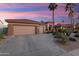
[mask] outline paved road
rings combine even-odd
[[[5,55],[10,56],[8,55],[17,56],[53,56],[60,55],[66,53],[66,51],[62,49],[55,44],[53,40],[53,36],[50,34],[40,34],[38,35],[32,35],[28,36],[30,35],[17,36],[10,38],[9,38],[7,42],[0,46],[0,55]]]

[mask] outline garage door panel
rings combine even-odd
[[[18,35],[31,34],[35,34],[35,27],[31,26],[14,26],[14,35]]]
[[[39,28],[39,33],[43,33],[43,27],[41,25]]]

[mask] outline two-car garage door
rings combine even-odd
[[[31,34],[35,34],[35,27],[33,26],[14,26],[13,29],[14,33],[13,31],[14,35],[20,35]]]

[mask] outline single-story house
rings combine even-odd
[[[79,29],[79,23],[78,23],[74,26],[77,26],[75,27]]]
[[[58,25],[59,24],[63,25],[65,23],[61,21],[62,22],[58,21],[59,22],[55,21],[54,24],[54,25],[53,24],[53,22],[52,21],[48,21],[47,23],[46,21],[46,30],[47,28],[49,32],[50,31],[52,30],[52,25],[53,27],[54,26]],[[50,28],[50,29],[49,30],[49,28]]]
[[[33,34],[31,35],[35,34],[44,33],[45,29],[45,23],[43,23],[31,20],[27,19],[5,19],[8,23],[8,35],[28,35]]]
[[[72,28],[74,26],[70,24],[63,24],[62,26],[65,28]]]

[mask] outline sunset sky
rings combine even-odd
[[[49,3],[1,3],[0,6],[0,18],[7,19],[17,19],[15,18],[20,19],[28,19],[36,21],[41,21],[41,20],[45,21],[49,21],[52,20],[52,15],[51,11],[48,10],[48,7]],[[55,21],[60,21],[64,20],[66,22],[64,23],[69,23],[70,22],[67,15],[67,12],[65,12],[65,6],[66,4],[61,3],[56,5],[58,5],[58,6],[56,10],[55,11]],[[74,13],[75,17],[74,17],[77,23],[78,22],[79,22],[77,18],[79,14],[79,4],[75,4],[74,8],[72,9],[74,9]]]

